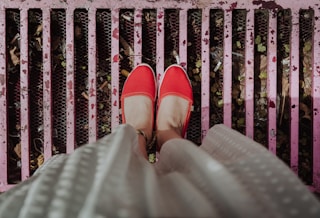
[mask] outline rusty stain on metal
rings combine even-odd
[[[45,88],[48,89],[50,88],[50,81],[46,80],[48,81],[45,81]]]
[[[157,24],[157,28],[158,32],[162,32],[162,28],[161,30],[162,26],[161,28],[162,24],[163,23],[159,22]]]
[[[274,56],[272,59],[272,63],[273,61],[275,63],[277,60],[278,59]]]
[[[203,40],[207,46],[209,43],[209,39],[208,38],[204,38]]]
[[[252,31],[250,34],[250,45],[253,45],[254,44],[253,33]]]
[[[94,80],[95,79],[91,79],[91,85],[89,91],[90,98],[92,96],[95,96]]]
[[[69,90],[72,90],[73,86],[73,82],[72,81],[68,81],[67,85]]]
[[[5,84],[5,76],[2,74],[0,74],[0,84],[3,85]]]
[[[116,62],[119,62],[119,54],[115,55],[114,54],[113,60],[114,64]]]
[[[70,50],[70,53],[73,49],[73,45],[71,44],[67,44],[67,48],[69,52]]]
[[[137,43],[140,44],[142,43],[141,37],[139,31],[136,31],[136,35],[138,39]]]
[[[271,108],[275,108],[275,102],[274,101],[270,101],[269,104],[270,109]]]
[[[231,2],[229,9],[225,10],[228,12],[232,11],[236,8],[238,3],[236,2],[232,3]]]
[[[117,93],[117,89],[115,87],[112,92],[113,95],[116,95]]]
[[[276,1],[269,1],[259,0],[255,0],[251,3],[253,3],[253,5],[261,5],[260,9],[269,9],[273,10],[278,9],[283,9],[283,7],[275,2]]]
[[[116,38],[114,39],[119,39],[119,29],[117,28],[115,28],[112,33],[112,37]]]
[[[6,91],[7,90],[3,87],[0,94],[0,97],[5,96]]]
[[[297,68],[294,64],[293,66],[293,71],[296,71],[297,69]]]
[[[165,13],[161,12],[158,14],[158,18],[160,19],[163,18],[164,14]]]
[[[68,98],[69,101],[72,105],[73,103],[73,98],[74,96],[72,91],[67,92],[69,93]]]

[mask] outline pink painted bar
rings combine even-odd
[[[28,45],[28,10],[23,8],[20,12],[20,38],[21,36],[20,45],[20,50],[21,54],[20,57],[20,103],[21,107],[20,109],[21,143],[21,179],[23,180],[27,179],[30,175],[30,163],[29,159],[30,143],[30,137],[29,124],[30,126],[29,117],[29,68]]]
[[[136,66],[140,64],[142,59],[142,19],[143,13],[141,9],[135,9],[134,14],[134,66]]]
[[[223,76],[223,100],[224,105],[223,109],[224,113],[223,115],[224,123],[226,126],[231,127],[232,125],[232,100],[231,96],[232,88],[232,12],[230,11],[224,11],[224,24],[225,28],[224,33],[224,43],[223,47],[224,47],[223,53],[224,51],[223,68],[224,69]]]
[[[291,144],[290,165],[292,170],[297,174],[298,172],[298,158],[299,142],[298,144],[299,138],[299,81],[299,10],[292,10],[292,24],[291,47],[291,60],[290,83],[290,90],[291,112],[291,126],[290,128]]]
[[[157,31],[156,38],[156,49],[157,53],[156,60],[157,60],[156,69],[157,78],[158,82],[160,82],[162,78],[162,74],[164,73],[164,30],[165,32],[164,25],[164,13],[165,13],[163,8],[159,8],[157,11],[157,24],[156,29],[157,27],[156,33]]]
[[[52,117],[52,102],[51,71],[51,30],[50,23],[51,19],[50,10],[46,8],[42,10],[43,21],[43,33],[42,31],[43,37],[43,76],[43,113],[44,135],[44,160],[49,159],[52,155]]]
[[[66,151],[68,154],[74,151],[75,147],[75,113],[74,80],[74,38],[74,8],[67,8],[66,13],[66,71],[67,73],[66,78],[67,88],[66,86],[67,94],[66,101],[67,115],[66,122],[67,131],[67,136]]]
[[[6,16],[5,10],[1,8],[1,3],[0,6],[0,70],[0,126],[0,193],[4,189],[7,184],[7,142],[8,144],[7,135],[7,100],[7,85],[6,80],[7,82],[6,71],[7,71],[6,66],[6,28],[6,24],[5,20]]]
[[[202,130],[201,135],[202,139],[205,137],[207,132],[209,128],[210,112],[210,39],[210,35],[209,31],[210,27],[210,10],[211,9],[207,8],[202,10],[202,14],[201,43],[201,51],[202,65],[201,69],[202,73],[201,80],[201,132]]]
[[[320,193],[320,19],[314,19],[313,51],[313,95],[313,151],[313,184],[317,192]],[[320,11],[315,9],[314,14],[315,17],[320,17]]]
[[[187,26],[187,22],[188,16],[187,18],[188,10],[180,10],[179,15],[179,54],[180,64],[183,68],[187,69],[187,30],[188,32]]]
[[[112,105],[111,126],[111,130],[113,131],[119,124],[119,9],[112,9],[111,14],[111,68],[111,82],[112,92],[111,101]]]
[[[89,143],[92,142],[96,141],[97,137],[97,92],[96,85],[97,87],[96,74],[97,71],[96,66],[96,56],[97,58],[96,51],[96,8],[92,7],[90,7],[88,13],[88,20],[89,18],[88,27],[88,70],[89,76],[88,74],[89,88],[88,92],[89,100],[88,108],[89,114]]]
[[[246,24],[246,41],[245,48],[246,46],[245,53],[245,70],[246,68],[245,77],[245,100],[246,122],[246,134],[249,138],[253,138],[254,132],[254,9],[253,11],[252,9],[247,11]]]
[[[277,102],[277,20],[274,16],[274,12],[269,11],[269,17],[268,40],[268,52],[267,56],[268,60],[267,62],[268,64],[267,68],[268,72],[267,84],[268,102],[268,149],[274,154],[276,154],[276,142],[277,120],[276,118],[277,116],[276,106]]]
[[[176,61],[181,63],[176,63],[179,64],[186,70],[187,70],[187,46],[188,42],[187,35],[188,27],[187,29],[188,23],[188,10],[183,9],[179,11],[179,49],[178,56],[179,60]],[[187,134],[185,136],[187,139]]]

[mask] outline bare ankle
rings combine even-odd
[[[161,148],[163,144],[172,139],[177,139],[182,138],[181,134],[177,129],[171,128],[173,129],[162,130],[158,130],[156,134],[157,136],[157,145],[159,149]]]

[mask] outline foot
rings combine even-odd
[[[151,140],[153,127],[153,103],[149,97],[141,95],[134,95],[136,96],[125,97],[123,105],[124,105],[124,109],[125,117],[126,118],[125,123],[129,124],[135,128],[136,130],[140,130],[144,132],[148,139],[149,140]]]
[[[171,129],[176,131],[181,137],[182,135],[183,128],[187,116],[189,107],[189,103],[187,100],[175,95],[168,95],[163,98],[160,105],[158,109],[157,122],[157,130],[167,130]]]
[[[180,97],[172,95],[168,95],[163,98],[160,105],[158,109],[157,122],[157,139],[158,149],[160,150],[161,146],[167,141],[171,139],[178,138],[183,138],[182,135],[183,129],[186,124],[185,123],[188,115],[189,105],[188,101]]]
[[[122,121],[124,123],[129,124],[134,127],[137,131],[139,139],[139,147],[143,155],[147,158],[146,149],[146,144],[151,140],[153,127],[154,117],[154,106],[156,95],[156,82],[153,70],[150,66],[145,64],[141,64],[132,70],[124,84],[121,99]]]
[[[157,130],[157,137],[158,149],[167,141],[174,138],[183,138],[185,135],[189,120],[190,116],[191,107],[193,103],[192,88],[187,74],[181,66],[173,65],[168,67],[164,74],[163,79],[161,83],[159,89],[158,98],[158,106],[156,126]]]

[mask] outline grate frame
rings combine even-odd
[[[272,153],[277,154],[277,105],[277,74],[279,67],[277,43],[278,23],[277,11],[288,8],[291,12],[290,48],[289,89],[290,103],[289,107],[291,120],[288,127],[290,131],[290,157],[288,164],[295,173],[299,173],[299,101],[301,97],[299,91],[299,73],[303,67],[299,58],[301,46],[299,40],[304,33],[300,34],[301,10],[313,9],[311,33],[312,50],[311,92],[312,98],[312,132],[310,140],[312,144],[312,181],[308,184],[311,190],[320,192],[320,113],[320,12],[318,0],[302,1],[278,0],[269,2],[257,0],[250,2],[246,0],[230,1],[185,1],[167,0],[145,1],[106,1],[100,0],[58,1],[32,0],[28,1],[6,0],[0,2],[0,136],[0,191],[6,191],[14,185],[8,182],[8,168],[11,118],[8,117],[10,105],[11,86],[7,82],[10,77],[7,73],[9,55],[7,51],[8,44],[6,34],[8,29],[6,12],[10,9],[19,10],[20,34],[20,47],[19,80],[17,86],[20,109],[16,118],[20,121],[21,161],[21,180],[27,179],[31,174],[30,154],[34,130],[31,124],[34,108],[30,108],[30,100],[33,88],[29,79],[32,73],[29,42],[29,10],[41,10],[41,15],[43,28],[42,35],[42,93],[34,96],[42,98],[43,126],[43,154],[45,161],[53,155],[53,146],[57,143],[55,118],[60,114],[55,109],[54,84],[51,80],[54,76],[52,66],[53,62],[52,47],[52,10],[64,10],[66,20],[62,22],[65,38],[65,68],[62,74],[65,92],[62,92],[65,122],[64,147],[61,152],[71,153],[78,145],[75,135],[80,134],[78,126],[79,116],[87,121],[83,131],[87,131],[80,143],[91,142],[113,130],[121,122],[119,110],[119,97],[123,80],[120,73],[122,66],[120,40],[123,10],[132,10],[134,19],[130,24],[134,66],[146,60],[150,61],[155,70],[158,81],[162,79],[167,54],[164,47],[166,36],[166,10],[178,9],[179,33],[175,40],[180,60],[180,64],[187,69],[194,64],[188,55],[188,31],[190,10],[201,11],[200,34],[197,41],[200,45],[197,49],[201,58],[201,73],[200,88],[196,96],[200,103],[194,114],[198,113],[200,125],[195,125],[196,131],[193,141],[199,144],[208,130],[215,122],[211,120],[212,108],[210,92],[211,70],[215,60],[211,60],[212,10],[221,10],[223,14],[223,41],[219,43],[222,47],[222,70],[218,77],[223,77],[222,95],[223,99],[223,115],[221,119],[225,125],[232,127],[232,92],[233,82],[232,73],[234,58],[232,54],[233,48],[233,12],[246,9],[245,32],[242,38],[244,46],[244,58],[243,62],[245,70],[244,113],[245,125],[242,132],[250,138],[254,138],[255,132],[254,79],[255,75],[254,62],[255,10],[267,10],[268,21],[267,38],[267,92],[268,96],[267,133],[267,147]],[[78,70],[75,59],[77,58],[75,23],[75,11],[80,9],[87,10],[87,46],[83,49],[87,51],[87,83],[88,101],[80,107],[86,107],[84,114],[78,114],[77,97]],[[104,45],[109,52],[104,58],[109,61],[102,63],[99,59],[102,55],[98,48],[97,10],[107,10],[111,25],[107,27],[109,42]],[[104,66],[109,70],[106,93],[110,95],[106,100],[107,118],[102,118],[103,112],[97,109],[101,93],[101,81],[97,81],[96,73]],[[143,41],[147,38],[144,34],[145,14],[150,11],[156,14],[155,23],[146,29],[153,34],[151,57],[146,57],[148,50]],[[107,126],[105,132],[99,129],[105,122]]]

